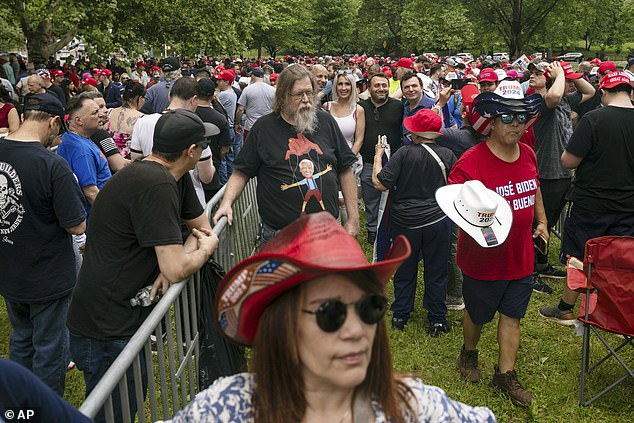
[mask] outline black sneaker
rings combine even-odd
[[[403,318],[393,317],[391,323],[391,325],[392,329],[400,331],[404,331],[405,330],[405,326],[407,323],[407,319]]]
[[[542,280],[537,273],[533,273],[533,291],[537,293],[541,293],[552,294],[553,290],[553,289]]]
[[[549,264],[545,269],[541,270],[538,272],[540,277],[542,277],[558,279],[566,278],[567,274],[566,271],[558,269]]]
[[[428,333],[430,337],[438,337],[445,333],[449,333],[451,329],[451,325],[449,321],[446,321],[442,323],[430,323],[430,325]]]
[[[376,240],[377,234],[378,233],[374,232],[368,231],[367,236],[367,240],[369,244],[374,244]]]

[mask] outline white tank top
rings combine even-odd
[[[355,110],[349,115],[345,117],[339,118],[333,115],[332,115],[339,127],[346,141],[350,148],[353,146],[355,137],[356,125]]]

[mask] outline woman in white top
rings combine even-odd
[[[333,101],[325,104],[324,108],[331,113],[337,122],[349,146],[354,153],[358,155],[363,141],[365,126],[364,109],[357,104],[359,99],[354,77],[349,70],[338,71],[334,81]]]

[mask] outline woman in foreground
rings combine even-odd
[[[385,261],[369,265],[357,241],[346,232],[328,212],[302,216],[284,229],[256,255],[245,260],[228,272],[217,290],[216,317],[221,331],[233,341],[253,347],[251,372],[218,379],[212,386],[197,395],[193,402],[175,416],[173,422],[245,422],[268,423],[291,422],[421,422],[425,421],[494,422],[495,418],[489,409],[482,407],[475,408],[449,399],[441,389],[424,385],[421,380],[394,374],[384,317],[387,303],[383,290],[390,277],[411,251],[405,237],[397,238]]]

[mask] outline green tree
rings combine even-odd
[[[311,33],[314,44],[315,51],[320,54],[325,50],[330,50],[334,49],[340,52],[344,52],[348,46],[349,37],[353,32],[356,22],[358,11],[361,5],[360,0],[314,0],[313,5],[313,21],[311,29]]]
[[[455,52],[472,46],[474,37],[473,25],[469,19],[469,12],[460,0],[446,0],[443,4],[432,0],[412,0],[405,8],[402,14],[402,35],[403,45],[413,51],[427,51],[431,49],[437,49]],[[436,25],[437,22],[442,22],[442,25]]]
[[[269,55],[275,57],[280,50],[304,50],[307,46],[307,40],[305,28],[309,27],[312,21],[311,8],[307,8],[304,1],[298,0],[266,0],[262,3],[263,11],[258,16],[253,26],[252,41],[251,45],[258,49],[258,56],[262,57],[262,48],[266,49]]]
[[[471,10],[471,15],[482,27],[496,30],[502,38],[512,56],[516,57],[522,53],[524,48],[537,33],[542,30],[544,21],[560,0],[472,0],[464,4]]]

